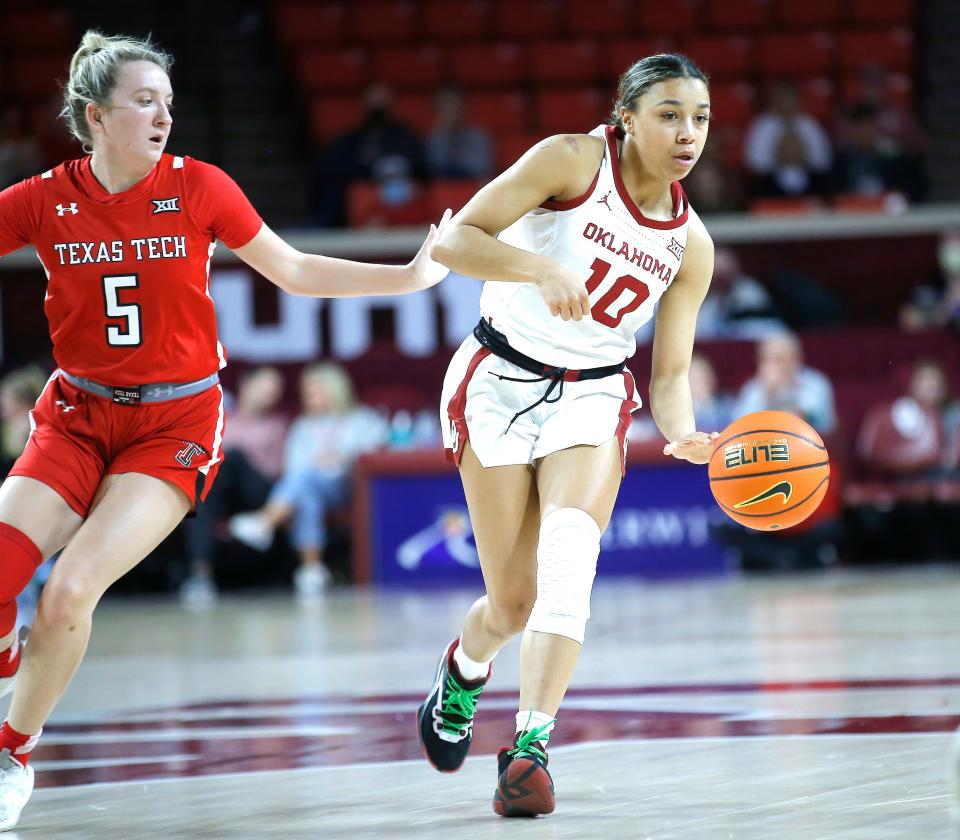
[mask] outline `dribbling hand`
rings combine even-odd
[[[426,289],[435,285],[445,278],[449,272],[448,268],[432,258],[432,249],[438,238],[440,230],[444,228],[452,216],[452,210],[448,208],[444,212],[438,225],[431,225],[427,236],[413,260],[406,267],[412,272],[414,279],[414,289]]]
[[[590,314],[590,301],[584,282],[574,273],[557,264],[552,266],[551,270],[541,275],[537,284],[542,297],[552,314],[566,321],[571,320],[579,321]]]
[[[680,460],[684,460],[697,464],[704,464],[708,462],[713,451],[715,442],[719,436],[718,432],[707,433],[701,432],[695,432],[664,445],[663,455],[671,455]]]

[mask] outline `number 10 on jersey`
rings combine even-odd
[[[625,316],[639,308],[649,296],[649,290],[645,283],[631,275],[620,275],[608,290],[595,301],[591,307],[591,314],[595,322],[612,328],[618,327]],[[611,265],[597,257],[591,265],[592,274],[586,282],[586,292],[591,295],[604,280],[611,269]],[[611,312],[611,307],[619,302],[619,308]]]

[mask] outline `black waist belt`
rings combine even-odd
[[[550,381],[549,385],[541,398],[531,405],[514,415],[504,433],[508,431],[513,422],[542,403],[554,403],[561,399],[563,392],[563,382],[600,379],[622,372],[626,365],[625,361],[612,365],[577,370],[547,365],[512,348],[504,335],[495,329],[485,320],[481,319],[473,331],[474,337],[495,355],[535,375],[532,379],[510,377],[491,372],[495,376],[502,380],[518,382],[529,382]],[[558,388],[556,395],[551,399],[552,392]]]

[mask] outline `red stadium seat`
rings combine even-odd
[[[900,27],[891,29],[842,33],[840,37],[839,54],[844,68],[853,68],[876,64],[880,65],[889,70],[910,72],[913,66],[913,36],[909,30]]]
[[[910,26],[915,20],[916,12],[914,0],[852,0],[852,11],[854,19],[861,22],[874,23],[897,23]]]
[[[590,36],[619,36],[624,32],[629,31],[635,15],[633,5],[624,0],[570,0],[566,4],[566,30],[572,37]]]
[[[514,0],[497,0],[494,10],[494,23],[495,35],[501,38],[518,40],[550,38],[561,34],[562,22],[560,5],[552,0],[525,0],[521,3]]]
[[[70,59],[65,53],[55,52],[31,52],[12,53],[9,66],[11,89],[22,98],[46,98],[57,89],[57,83],[65,81],[68,75]]]
[[[507,169],[531,148],[544,138],[542,132],[527,132],[503,133],[496,138],[495,163],[498,171],[503,171]]]
[[[818,213],[824,208],[818,199],[810,197],[778,197],[776,198],[764,198],[754,199],[749,206],[749,212],[754,215],[775,216],[784,216],[807,215]]]
[[[567,84],[590,84],[598,81],[599,52],[596,43],[592,41],[555,41],[531,43],[527,49],[528,73],[536,84],[562,83]]]
[[[560,133],[586,133],[592,130],[606,119],[609,100],[594,88],[559,89],[541,90],[534,94],[534,109],[536,121],[544,135]]]
[[[308,92],[359,91],[369,81],[368,74],[369,64],[365,51],[357,49],[345,50],[306,50],[297,59],[297,71],[303,89]]]
[[[410,94],[397,94],[393,100],[393,112],[398,118],[423,136],[429,134],[433,128],[436,114],[434,94]]]
[[[430,46],[413,47],[380,50],[374,55],[373,64],[375,78],[396,88],[414,87],[427,88],[435,88],[443,83],[443,71],[441,61],[442,53],[438,48]]]
[[[891,208],[905,207],[904,199],[893,194],[866,195],[851,193],[834,195],[832,202],[834,210],[840,213],[855,213],[859,214],[870,213],[881,214],[891,212]]]
[[[639,25],[635,25],[636,29],[648,35],[678,34],[697,29],[700,24],[700,17],[702,12],[699,0],[673,0],[673,2],[652,2],[642,4]]]
[[[363,113],[364,106],[360,97],[341,97],[315,96],[311,102],[310,108],[311,124],[313,135],[320,140],[327,141],[358,125]]]
[[[413,40],[422,33],[422,19],[415,4],[409,0],[368,0],[366,2],[350,4],[352,20],[349,28],[355,38],[368,43],[377,43]]]
[[[800,78],[813,74],[829,74],[832,70],[834,58],[835,39],[830,33],[820,32],[784,35],[766,35],[761,38],[759,45],[759,66],[765,74],[776,76]]]
[[[799,89],[802,110],[806,112],[823,124],[828,124],[833,117],[837,103],[835,87],[830,79],[825,77],[817,77],[799,83]]]
[[[340,4],[330,3],[317,3],[310,0],[281,0],[274,4],[274,20],[279,41],[289,47],[312,45],[340,45],[344,42],[346,25],[346,7]]]
[[[709,37],[695,36],[685,39],[683,46],[684,52],[712,78],[734,78],[741,79],[752,74],[754,66],[754,39],[740,36],[715,36]]]
[[[489,44],[467,45],[450,48],[446,54],[452,80],[466,88],[481,88],[519,85],[524,79],[524,53],[516,44],[504,42]]]
[[[19,9],[15,11],[11,10],[0,13],[0,45],[18,49],[37,48],[48,50],[72,50],[76,39],[69,18],[65,12],[55,9]]]
[[[772,14],[772,0],[706,0],[706,18],[714,29],[739,31],[745,29],[758,29],[767,27],[771,20]]]
[[[676,45],[674,41],[665,37],[652,37],[648,38],[620,39],[604,44],[600,60],[602,64],[602,72],[604,77],[614,82],[633,64],[646,56],[675,51]],[[616,92],[611,90],[611,96]]]
[[[468,93],[465,98],[467,115],[470,122],[486,128],[496,134],[508,132],[520,132],[528,129],[529,120],[527,99],[521,93],[505,92],[488,92]]]
[[[486,182],[482,180],[439,180],[432,183],[427,190],[427,198],[432,218],[439,219],[448,207],[455,213],[461,209]]]
[[[451,0],[433,0],[424,5],[424,15],[427,33],[434,42],[448,42],[452,40],[474,40],[487,38],[491,29],[491,6],[487,0],[465,0],[458,2]]]
[[[752,85],[744,82],[718,82],[711,85],[710,93],[712,114],[716,127],[745,127],[755,114],[757,105],[757,98],[756,91]]]
[[[429,205],[423,192],[417,192],[411,201],[402,205],[393,205],[383,202],[379,186],[372,182],[354,182],[347,189],[347,212],[348,222],[351,227],[383,227],[409,225],[424,223],[430,218]]]
[[[840,0],[779,0],[778,18],[782,25],[802,27],[807,26],[819,26],[828,27],[835,26],[840,20]]]
[[[913,79],[908,74],[895,73],[888,76],[885,94],[886,100],[896,106],[912,109],[914,104]],[[842,81],[841,96],[844,104],[851,104],[860,100],[863,94],[863,78],[858,72],[845,76]]]

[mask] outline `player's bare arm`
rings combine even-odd
[[[579,320],[589,314],[590,305],[584,279],[549,258],[497,241],[497,235],[530,211],[549,199],[566,200],[579,196],[590,187],[604,154],[604,143],[600,138],[583,135],[558,135],[547,139],[531,149],[509,169],[478,192],[441,233],[433,250],[434,259],[462,274],[484,280],[530,283],[537,285],[546,304],[554,315],[567,320]]]
[[[447,268],[435,262],[430,255],[438,234],[438,227],[431,224],[428,235],[413,260],[402,266],[362,263],[320,255],[306,254],[293,248],[265,224],[249,243],[235,250],[238,257],[280,288],[292,294],[315,297],[339,297],[401,294],[429,288],[442,280],[447,273]],[[441,229],[448,223],[451,213],[448,209],[439,223]]]
[[[700,218],[691,209],[687,245],[680,270],[674,282],[661,300],[656,322],[650,389],[651,412],[658,427],[669,442],[664,448],[664,454],[697,463],[707,463],[717,433],[697,432],[688,375],[693,350],[697,315],[712,278],[714,259],[713,243]]]

